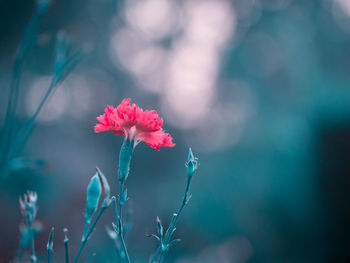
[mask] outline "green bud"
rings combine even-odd
[[[101,193],[101,185],[99,177],[97,173],[91,178],[91,179],[89,184],[87,188],[87,198],[85,214],[84,216],[86,225],[89,225],[92,218],[97,209],[98,204]]]
[[[53,248],[53,241],[54,231],[54,227],[52,227],[49,234],[49,237],[47,245],[47,250],[52,250]]]
[[[199,164],[198,159],[199,158],[194,157],[193,153],[192,152],[191,148],[189,148],[188,159],[186,163],[187,169],[187,175],[190,177],[192,177],[194,173],[197,169]]]
[[[107,207],[109,206],[110,202],[110,187],[108,182],[106,178],[99,168],[97,167],[96,166],[97,173],[99,177],[102,188],[105,195],[105,198],[103,202],[102,206]]]
[[[133,140],[125,139],[121,148],[120,152],[119,161],[118,180],[120,181],[124,181],[127,179],[129,172],[130,167],[130,163],[133,151],[134,146],[134,142]]]

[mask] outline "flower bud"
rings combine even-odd
[[[91,179],[89,184],[87,188],[87,198],[85,215],[84,216],[86,225],[90,224],[90,222],[93,216],[97,209],[98,204],[101,193],[101,185],[99,177],[96,173]]]
[[[47,250],[52,250],[53,248],[53,241],[54,231],[54,227],[52,227],[49,234],[49,237],[47,245]]]
[[[120,152],[119,161],[118,180],[121,181],[125,181],[127,178],[129,173],[131,157],[132,157],[132,153],[134,148],[134,142],[133,140],[125,139],[121,148]]]
[[[186,163],[187,169],[187,175],[190,177],[192,177],[194,173],[197,169],[199,164],[198,162],[198,158],[194,157],[193,153],[192,152],[191,148],[189,148],[188,159]]]
[[[36,207],[37,199],[37,192],[27,191],[27,193],[23,195],[23,200],[20,196],[19,198],[19,202],[22,215],[25,216],[28,221],[33,222],[36,216],[37,210],[37,205]]]
[[[105,196],[105,198],[103,202],[102,206],[107,207],[109,206],[110,202],[110,187],[108,182],[106,178],[98,167],[96,167],[96,170],[99,177],[103,192],[104,192]]]
[[[69,242],[68,235],[68,229],[66,228],[63,229],[64,235],[64,243],[65,243]]]

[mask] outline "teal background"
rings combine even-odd
[[[26,59],[22,77],[17,117],[17,128],[29,118],[31,105],[38,103],[42,92],[37,81],[52,74],[55,34],[62,29],[71,37],[73,49],[83,47],[87,54],[48,102],[23,152],[23,156],[32,160],[43,160],[44,165],[15,166],[10,176],[2,176],[0,187],[0,262],[9,262],[18,247],[21,217],[18,205],[18,196],[28,189],[38,191],[38,219],[43,223],[43,231],[36,240],[37,251],[44,255],[50,226],[55,226],[54,258],[63,260],[63,227],[69,228],[71,253],[76,254],[83,229],[83,217],[87,185],[97,166],[104,172],[111,186],[113,196],[117,193],[117,168],[119,151],[123,138],[109,133],[94,134],[93,127],[106,104],[117,105],[127,97],[145,109],[156,109],[164,119],[164,129],[172,135],[177,145],[173,148],[162,148],[159,152],[142,143],[135,150],[127,183],[133,214],[133,226],[128,242],[131,256],[137,262],[145,262],[156,247],[156,241],[145,235],[156,231],[156,215],[167,225],[181,202],[186,181],[185,163],[189,145],[201,163],[193,180],[192,198],[180,218],[175,236],[182,239],[166,256],[165,262],[252,262],[350,262],[350,215],[349,173],[350,163],[350,4],[345,0],[256,0],[216,1],[207,9],[202,22],[192,28],[186,27],[185,18],[203,7],[198,1],[174,1],[166,18],[148,27],[146,23],[164,11],[159,4],[132,16],[138,1],[87,0],[53,1],[38,27],[39,42]],[[4,119],[8,97],[14,53],[34,9],[34,1],[2,0],[0,6],[0,118]],[[118,256],[104,229],[112,220],[113,213],[110,208],[103,217],[87,246],[83,256],[96,252],[95,262],[117,262]],[[172,66],[173,51],[184,43],[197,44],[186,53],[180,77],[175,82],[163,69]],[[166,53],[146,53],[151,59],[133,56],[147,47],[160,48]],[[181,21],[171,30],[165,26],[172,19]],[[149,12],[142,24],[135,18]],[[188,31],[193,43],[181,38]],[[128,38],[126,32],[132,29],[135,36]],[[215,30],[206,31],[204,21]],[[114,37],[122,47],[115,49]],[[172,82],[178,89],[170,93]],[[227,15],[223,23],[219,21],[223,15]]]

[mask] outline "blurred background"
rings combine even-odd
[[[49,228],[55,225],[54,256],[63,261],[63,228],[68,227],[72,254],[76,253],[83,229],[83,217],[87,183],[98,165],[112,185],[112,193],[117,194],[117,163],[122,137],[107,133],[94,134],[93,127],[107,104],[117,105],[127,96],[143,108],[156,109],[165,121],[165,130],[175,138],[176,148],[163,148],[159,152],[142,143],[136,148],[127,185],[132,211],[132,228],[129,239],[129,251],[135,262],[145,262],[157,246],[156,241],[144,235],[156,232],[155,217],[159,216],[166,226],[181,202],[186,181],[185,164],[189,145],[200,159],[200,166],[193,183],[193,198],[182,214],[175,235],[183,241],[170,249],[165,261],[178,263],[197,262],[269,263],[280,262],[350,262],[350,77],[350,0],[198,0],[62,0],[51,2],[49,9],[39,22],[37,30],[38,42],[25,59],[20,85],[16,127],[20,127],[33,113],[47,89],[54,62],[56,33],[62,30],[71,38],[72,49],[83,48],[85,57],[60,85],[49,99],[37,119],[36,126],[23,151],[19,163],[12,163],[10,174],[0,176],[0,262],[8,262],[13,258],[19,243],[19,225],[21,220],[17,197],[28,189],[38,191],[38,217],[44,229],[35,242],[38,252],[45,254]],[[35,8],[35,0],[1,0],[0,6],[0,118],[4,121],[10,88],[14,55]],[[110,208],[103,217],[87,246],[83,256],[96,252],[95,262],[118,262],[118,255],[105,231],[112,221],[113,212]]]

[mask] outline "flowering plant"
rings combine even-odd
[[[121,260],[128,263],[132,262],[127,247],[125,239],[129,228],[125,228],[123,214],[124,206],[128,199],[128,195],[125,183],[128,177],[130,168],[130,163],[134,148],[142,141],[158,151],[160,147],[175,147],[172,137],[162,129],[163,121],[159,116],[157,112],[153,110],[143,110],[135,104],[130,104],[130,99],[124,99],[118,107],[108,106],[105,109],[104,114],[96,118],[100,122],[94,126],[95,132],[110,131],[117,135],[124,135],[124,141],[120,151],[118,175],[119,187],[118,199],[114,196],[110,197],[110,187],[106,178],[100,169],[96,167],[96,173],[91,179],[87,189],[87,196],[84,220],[85,225],[79,249],[74,259],[74,263],[78,263],[81,255],[86,243],[93,232],[99,219],[107,208],[112,204],[115,214],[115,219],[112,224],[113,230],[108,229],[107,233],[116,244]],[[157,234],[149,235],[156,238],[159,244],[157,249],[148,262],[155,263],[159,263],[163,262],[165,254],[171,246],[180,241],[179,239],[172,239],[180,215],[184,207],[189,201],[191,197],[190,189],[193,176],[198,167],[198,160],[193,154],[190,148],[186,162],[187,170],[187,182],[184,197],[178,210],[173,216],[168,228],[165,230],[159,218],[156,219],[157,225]],[[34,192],[28,192],[20,202],[21,209],[30,230],[28,234],[31,241],[31,254],[30,258],[32,263],[37,263],[37,257],[35,253],[34,236],[32,228],[32,224],[35,218],[37,210],[36,206],[37,196]],[[47,262],[51,263],[54,229],[52,228],[50,232],[49,239],[47,246]],[[69,246],[69,241],[67,235],[67,229],[64,229],[65,235],[64,243],[65,247],[66,263],[70,263]],[[100,199],[103,192],[104,198],[100,205]]]

